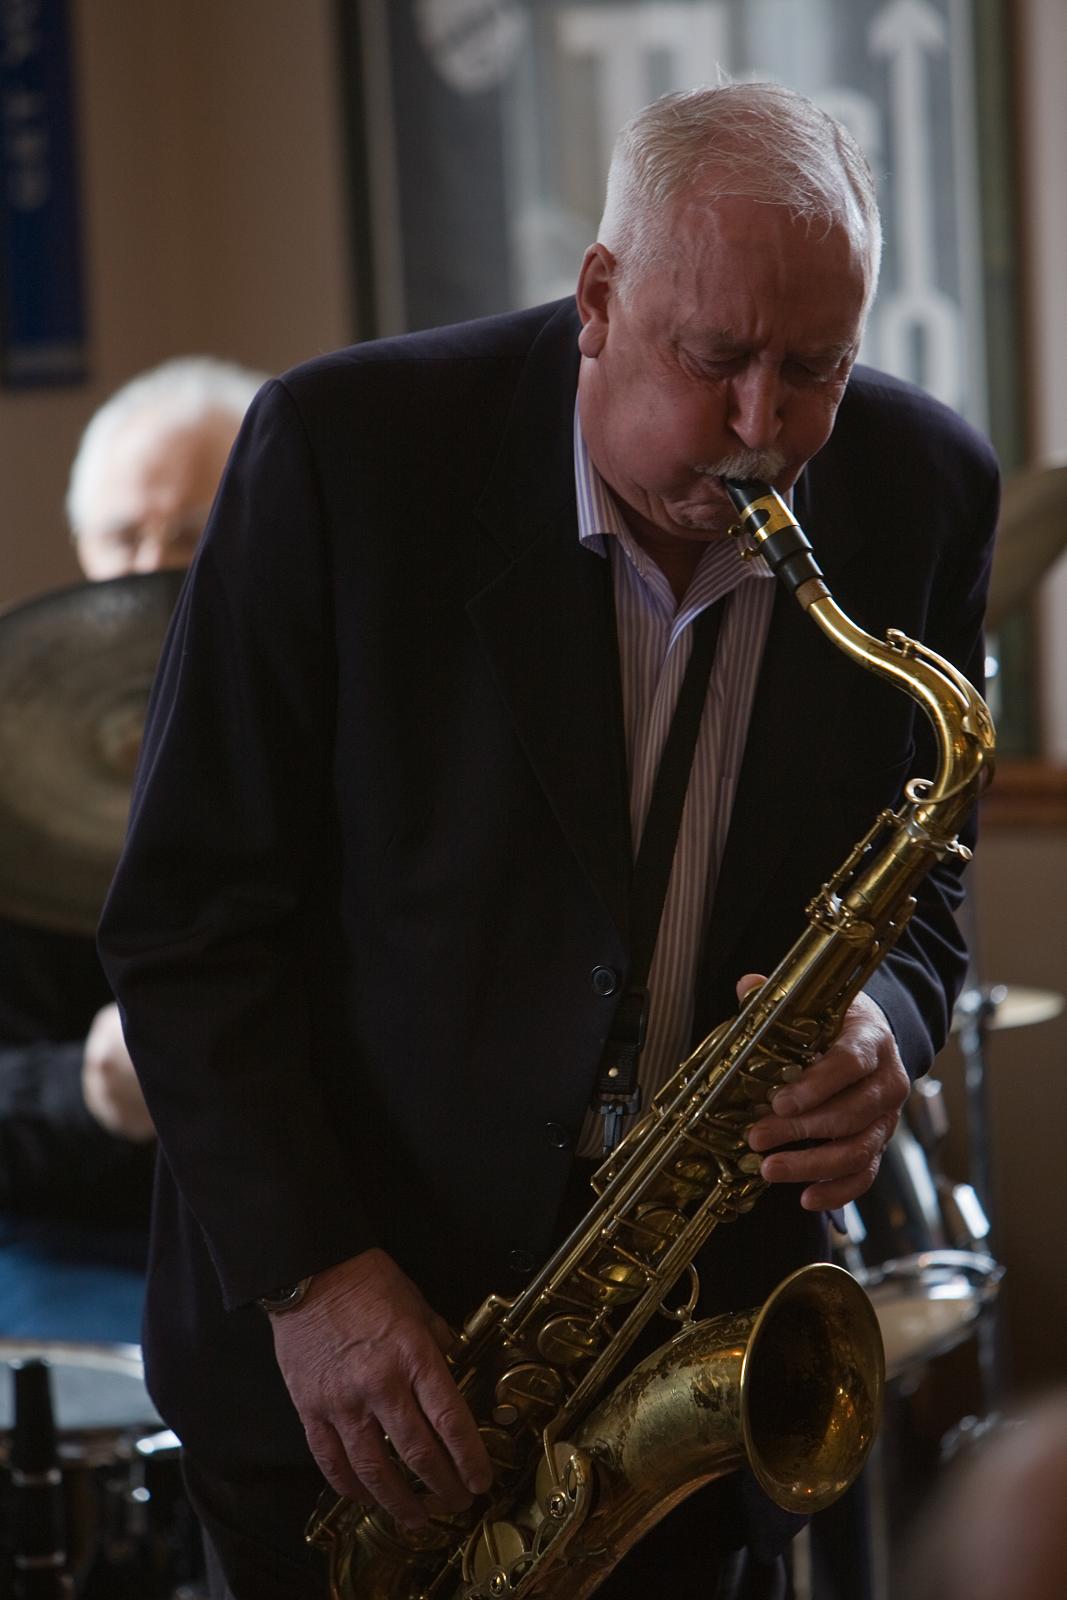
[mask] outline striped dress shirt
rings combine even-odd
[[[680,604],[665,575],[635,540],[616,501],[589,458],[576,405],[574,448],[579,540],[611,562],[619,650],[633,848],[638,849],[659,762],[691,650],[693,621],[705,608],[730,593],[700,727],[648,984],[650,1003],[648,1033],[638,1068],[644,1107],[688,1052],[699,954],[725,842],[775,590],[771,574],[762,560],[743,561],[733,538],[709,542]],[[594,1110],[586,1118],[578,1149],[582,1155],[598,1155],[602,1147],[603,1118]]]

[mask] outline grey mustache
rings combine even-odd
[[[718,477],[772,479],[782,471],[786,463],[784,453],[774,447],[762,450],[741,449],[719,459],[714,463],[699,466],[695,469],[699,474]]]

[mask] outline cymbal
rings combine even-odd
[[[0,613],[0,915],[55,931],[92,934],[123,842],[132,781],[155,666],[184,573],[169,571],[67,586]]]
[[[995,629],[1028,595],[1067,545],[1067,464],[1029,468],[1011,475],[1004,482],[996,545],[994,553],[987,618],[988,627]]]
[[[987,1029],[998,1030],[1031,1025],[1052,1019],[1063,1011],[1066,997],[1056,992],[1015,985],[995,985],[984,991],[970,990],[961,996],[953,1021],[953,1032],[959,1031],[966,1016],[982,998],[987,998],[990,1009],[985,1025]]]

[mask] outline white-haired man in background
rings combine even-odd
[[[0,1334],[26,1337],[137,1341],[155,1136],[92,939],[0,918]],[[100,580],[187,566],[197,544],[235,434],[263,375],[212,357],[186,357],[168,361],[126,383],[96,412],[86,428],[73,463],[66,505],[74,548],[87,579]]]

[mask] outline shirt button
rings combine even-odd
[[[535,1258],[531,1251],[521,1248],[515,1248],[509,1252],[507,1260],[509,1269],[517,1274],[527,1275],[533,1271],[535,1264]]]
[[[545,1134],[548,1144],[553,1148],[562,1150],[568,1148],[572,1142],[570,1131],[561,1123],[549,1121],[545,1126]]]
[[[602,997],[609,997],[616,992],[618,985],[618,976],[614,969],[601,965],[594,968],[591,975],[592,986],[595,993]]]

